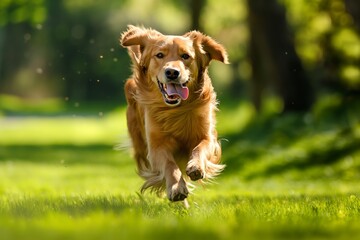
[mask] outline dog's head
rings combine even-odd
[[[176,36],[164,35],[155,30],[136,27],[134,26],[128,26],[128,30],[121,35],[121,45],[128,48],[134,62],[143,72],[147,74],[147,78],[155,84],[161,93],[166,104],[170,106],[176,106],[180,104],[182,100],[186,100],[189,96],[189,88],[194,85],[199,84],[203,74],[212,59],[228,63],[227,54],[223,46],[219,44],[211,38],[197,31],[191,31],[182,36]]]

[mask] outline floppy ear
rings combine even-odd
[[[120,44],[124,47],[126,47],[136,45],[143,45],[144,40],[143,39],[145,38],[144,29],[132,25],[128,25],[128,27],[127,31],[123,32],[120,39]]]
[[[196,31],[192,31],[187,33],[183,36],[191,38],[193,41],[195,46],[199,49],[201,54],[205,54],[209,57],[208,61],[215,60],[228,64],[228,57],[227,53],[225,49],[222,45],[218,43],[210,37],[205,35],[200,32]]]
[[[155,30],[138,27],[132,25],[128,25],[128,29],[124,32],[122,34],[120,38],[120,43],[123,47],[128,48],[128,51],[130,56],[134,63],[135,63],[139,64],[142,53],[143,52],[145,47],[151,39],[154,39],[162,34]]]
[[[120,42],[123,47],[127,47],[136,45],[143,46],[150,40],[163,34],[155,30],[151,29],[142,28],[131,25],[128,25],[128,29],[124,32],[122,34],[120,40]]]

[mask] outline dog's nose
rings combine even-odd
[[[180,71],[176,69],[172,68],[166,68],[165,70],[165,74],[166,78],[168,78],[170,80],[175,80],[179,77],[180,73]]]

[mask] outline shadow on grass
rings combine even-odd
[[[278,164],[273,164],[269,166],[263,171],[256,172],[247,176],[246,179],[250,180],[258,177],[267,176],[280,175],[288,171],[295,170],[302,170],[318,166],[328,166],[340,161],[344,160],[345,157],[350,156],[359,149],[360,143],[360,139],[355,137],[351,134],[343,137],[348,139],[343,142],[339,139],[334,139],[327,144],[329,144],[328,148],[319,148],[315,147],[308,149],[303,157],[295,157],[285,162]]]
[[[249,180],[256,178],[266,177],[283,174],[291,170],[303,170],[318,166],[323,166],[332,165],[359,150],[360,142],[360,137],[355,132],[359,127],[360,115],[352,110],[354,106],[348,106],[345,108],[340,104],[332,108],[324,109],[316,113],[300,114],[287,114],[267,116],[261,116],[255,119],[241,132],[226,136],[227,141],[222,142],[223,154],[223,160],[227,166],[225,174],[238,174]],[[255,165],[253,170],[247,172],[251,165]],[[359,106],[357,102],[355,106]]]
[[[227,168],[227,172],[238,172],[245,165],[250,164],[258,160],[261,156],[266,155],[270,147],[277,146],[283,150],[291,146],[295,140],[303,136],[305,129],[305,125],[302,115],[294,115],[260,117],[255,119],[241,132],[226,136],[226,141],[222,141],[223,154],[223,158],[228,167]],[[296,129],[292,126],[297,126]]]
[[[40,216],[46,214],[50,211],[53,213],[66,213],[75,216],[85,215],[95,211],[100,211],[118,213],[130,208],[135,204],[141,207],[138,200],[134,197],[127,197],[127,199],[121,196],[75,196],[71,197],[67,196],[66,197],[58,198],[24,198],[20,200],[8,203],[9,206],[7,214],[12,216],[21,217],[27,217],[25,218]],[[142,204],[146,204],[146,202],[142,202]]]
[[[57,164],[73,165],[78,164],[83,164],[114,165],[118,166],[122,164],[130,162],[130,155],[128,151],[117,151],[112,148],[114,146],[97,144],[95,145],[87,145],[83,146],[71,145],[49,145],[41,146],[37,145],[15,146],[0,146],[0,162],[9,161],[16,161],[36,163]]]

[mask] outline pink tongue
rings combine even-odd
[[[174,95],[178,95],[184,100],[186,100],[187,99],[189,95],[189,91],[187,87],[183,87],[182,85],[170,83],[168,84],[166,84],[166,93],[170,96]]]

